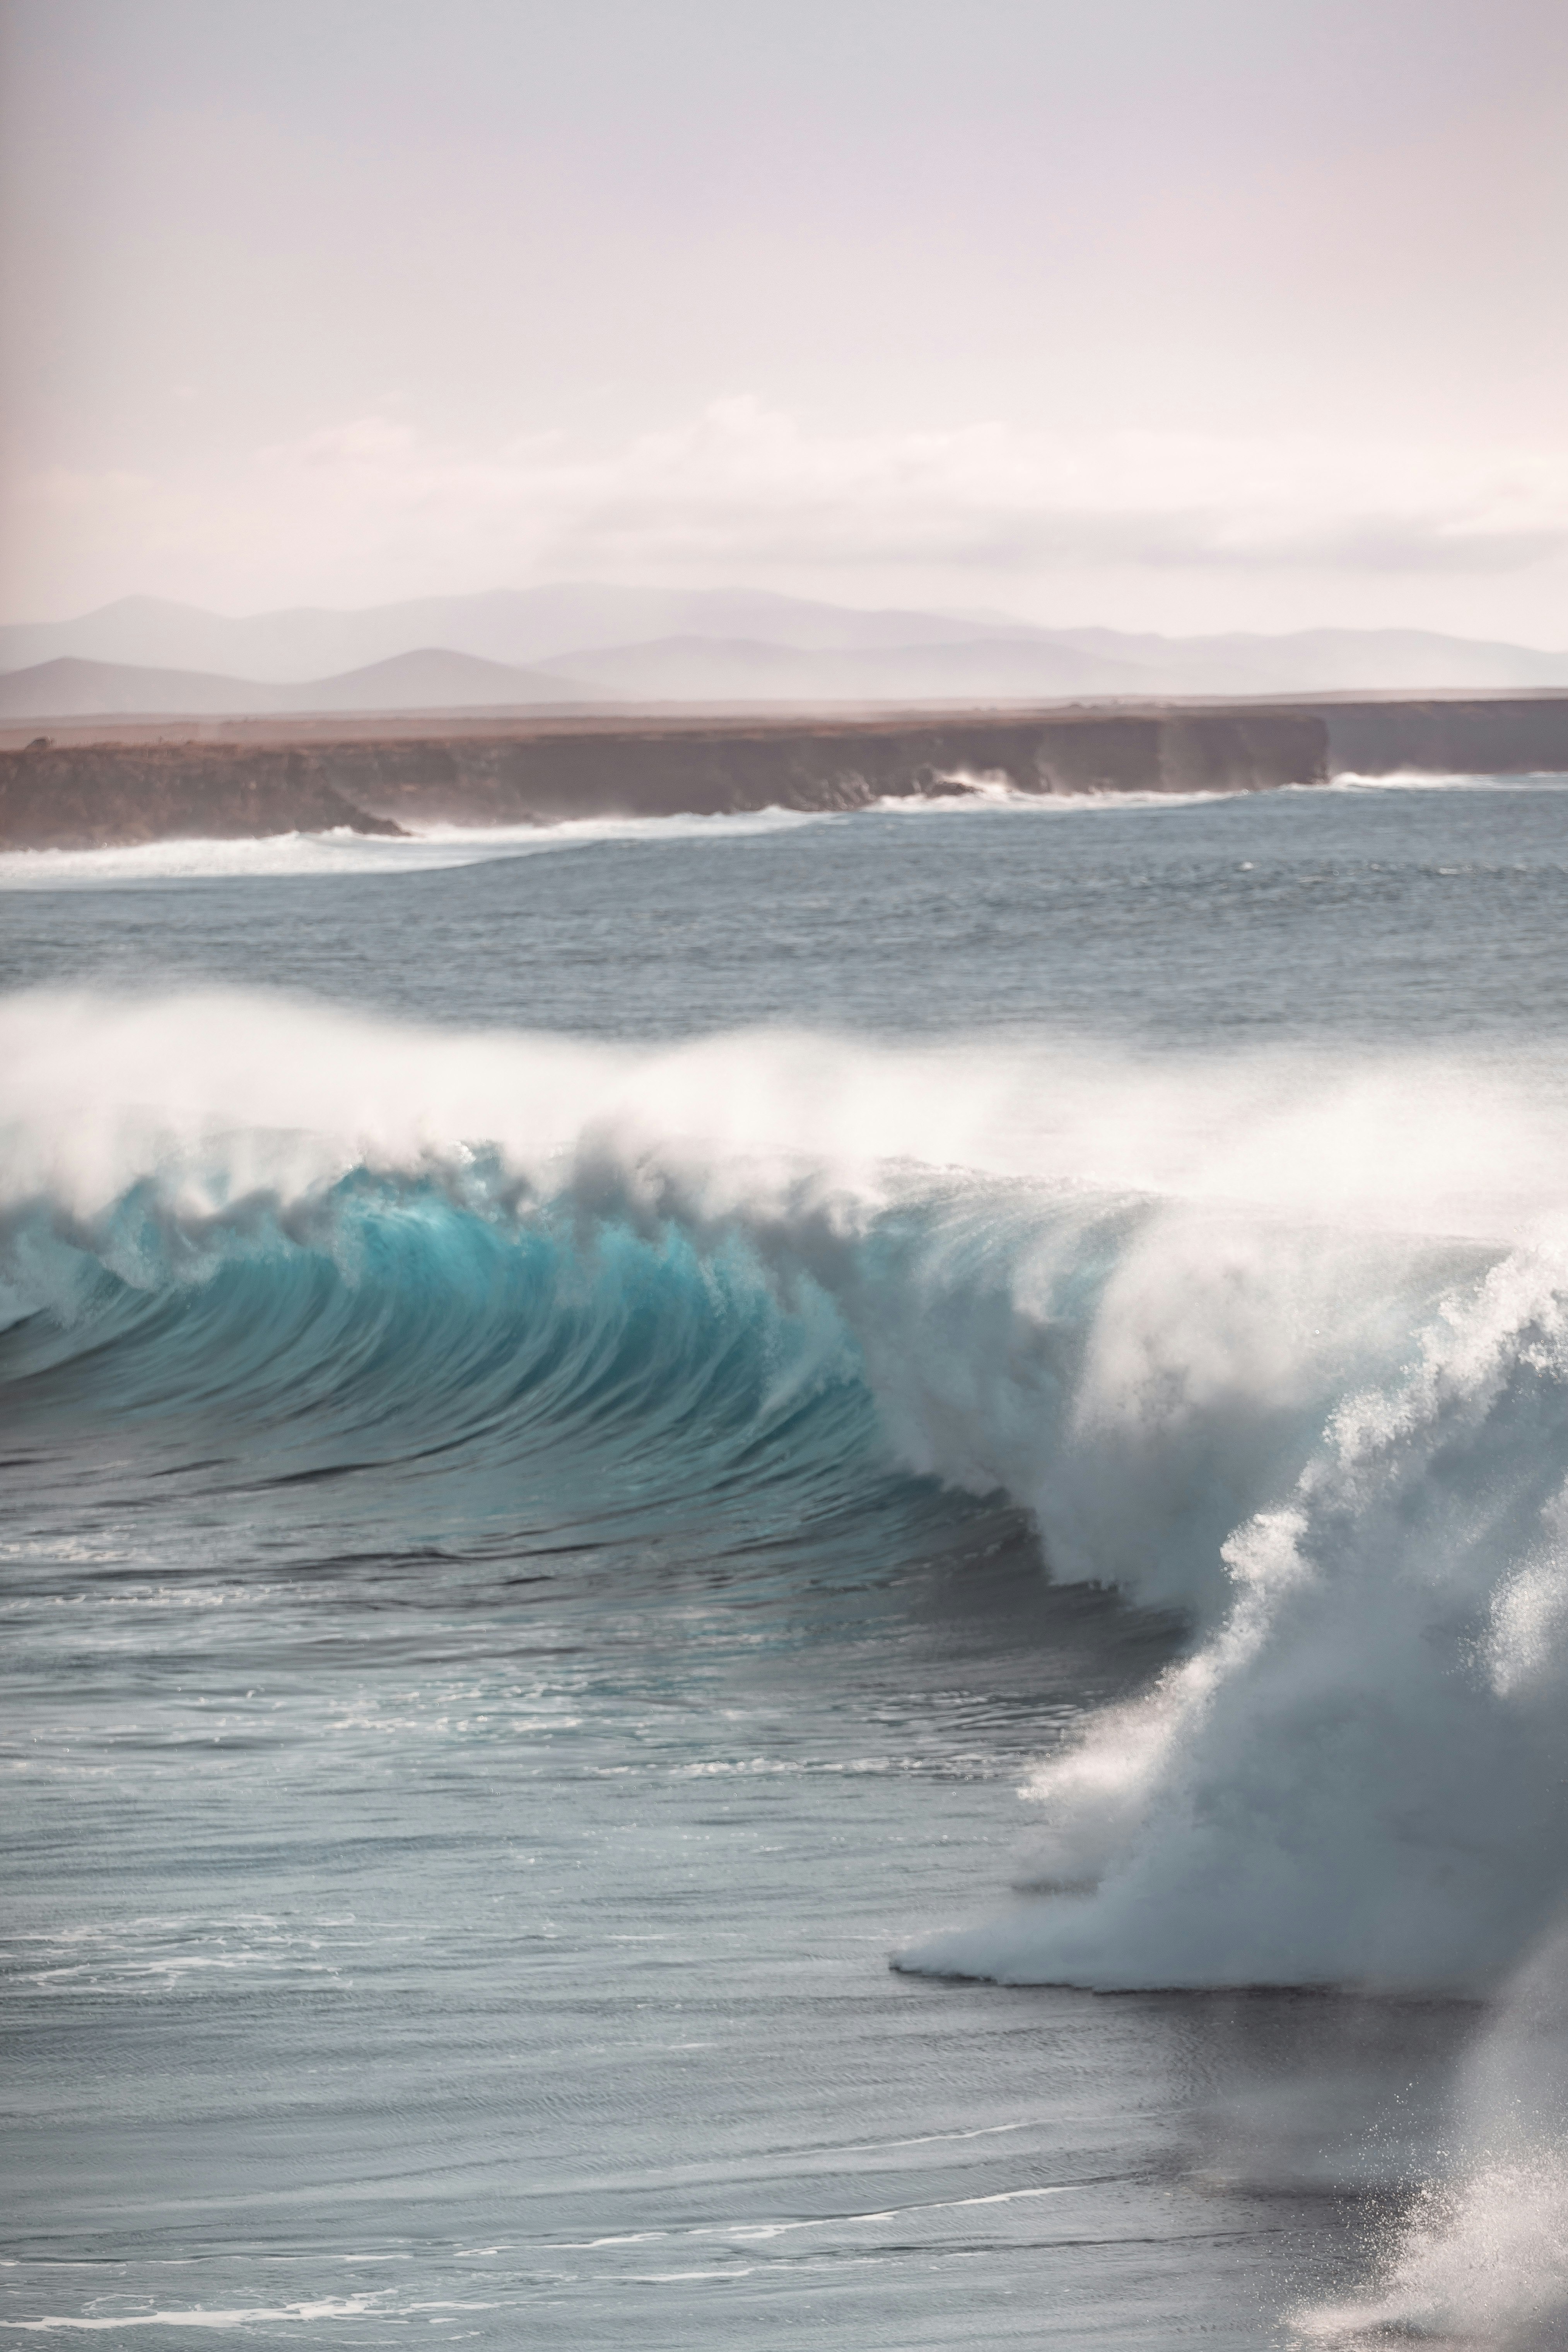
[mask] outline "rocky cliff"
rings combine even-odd
[[[169,838],[229,839],[347,828],[364,834],[397,834],[395,822],[361,808],[336,790],[323,762],[303,750],[263,745],[132,744],[53,745],[46,738],[19,751],[0,751],[0,846],[21,848],[126,845]]]
[[[417,823],[515,824],[590,815],[729,813],[763,808],[854,809],[883,796],[934,795],[994,777],[1026,793],[1246,791],[1322,781],[1328,772],[1329,734],[1316,713],[1241,706],[1173,710],[1061,710],[1025,716],[964,715],[938,719],[506,721],[456,730],[435,721],[279,744],[259,723],[237,740],[42,740],[0,756],[0,841],[11,846],[121,845],[173,836],[226,837],[340,826],[383,833]]]
[[[786,716],[416,718],[258,722],[68,734],[0,753],[0,845],[15,847],[114,845],[170,837],[228,837],[337,828],[384,834],[423,824],[517,824],[584,816],[730,813],[769,807],[848,810],[884,797],[932,796],[994,777],[1025,793],[1247,791],[1325,782],[1332,773],[1568,772],[1568,694],[1535,696],[1060,707],[1027,713],[986,711],[831,719]]]
[[[1371,775],[1399,773],[1517,774],[1568,772],[1568,694],[1540,696],[1368,699],[1323,705],[1333,771]]]

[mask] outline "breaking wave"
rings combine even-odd
[[[1549,1931],[1568,1888],[1568,1276],[1558,1200],[1568,1115],[1552,1073],[1398,1063],[1152,1064],[1034,1045],[881,1048],[775,1033],[645,1051],[542,1037],[416,1030],[260,996],[14,997],[0,1013],[9,1089],[0,1194],[7,1418],[37,1460],[69,1460],[73,1433],[111,1425],[157,1475],[276,1498],[331,1484],[341,1521],[473,1531],[476,1540],[668,1540],[716,1559],[748,1545],[889,1557],[974,1497],[1004,1497],[1033,1521],[1048,1573],[1182,1614],[1189,1643],[1152,1690],[1042,1759],[1030,1790],[1040,1822],[1000,1916],[934,1935],[900,1963],[931,1971],[1104,1987],[1342,1984],[1486,1991]]]

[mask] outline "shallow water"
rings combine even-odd
[[[1389,2320],[1495,2345],[1554,2343],[1556,2090],[1530,2126],[1538,2166],[1500,2302],[1494,2239],[1421,2269],[1400,2230],[1411,2190],[1483,2176],[1475,2084],[1568,1881],[1557,1732],[1568,1617],[1557,1565],[1568,1418],[1559,1244],[1568,1023],[1568,784],[1545,781],[1132,808],[894,813],[782,825],[646,828],[472,862],[241,874],[72,867],[5,895],[5,1379],[9,2162],[4,2322],[61,2341],[395,2344],[415,2326],[475,2343],[825,2346],[1283,2344]],[[1078,1980],[1000,1986],[889,1971],[956,1937],[957,1965]]]

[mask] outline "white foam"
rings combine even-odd
[[[310,2326],[363,2319],[384,2309],[384,2297],[365,2293],[347,2297],[326,2297],[281,2305],[171,2308],[110,2315],[51,2315],[0,2322],[0,2326],[14,2332],[111,2332],[150,2327],[205,2329],[229,2329],[264,2323]],[[486,2305],[452,2305],[442,2308],[489,2308]]]
[[[1459,2141],[1450,2176],[1426,2184],[1392,2243],[1369,2291],[1295,2314],[1295,2329],[1305,2341],[1346,2348],[1414,2338],[1487,2347],[1485,2352],[1556,2352],[1568,2339],[1568,2150],[1563,2135],[1568,2114],[1568,1929],[1550,1930],[1512,1984],[1468,2065]]]
[[[0,853],[0,889],[84,889],[235,879],[417,873],[625,841],[718,841],[793,830],[802,825],[843,821],[837,814],[770,809],[731,815],[601,818],[493,827],[428,824],[397,836],[365,835],[343,826],[321,833],[297,833],[227,840],[175,839],[113,848],[16,850]]]
[[[1403,770],[1369,774],[1352,770],[1337,771],[1328,788],[1348,791],[1499,790],[1545,784],[1562,784],[1568,780],[1561,771],[1531,771],[1513,773]]]

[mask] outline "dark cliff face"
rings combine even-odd
[[[740,726],[651,734],[631,729],[465,746],[358,746],[340,782],[361,804],[405,818],[511,821],[597,814],[710,814],[763,808],[851,809],[883,797],[921,796],[954,791],[954,779],[1000,775],[1020,792],[1238,790],[1323,780],[1328,742],[1320,720],[1284,714],[1248,714],[1245,721],[1220,716],[1060,718],[1026,721],[984,719],[930,724]]]
[[[362,834],[396,834],[396,823],[363,810],[342,795],[315,762],[300,751],[259,746],[119,745],[56,746],[44,742],[17,752],[0,752],[0,843],[10,847],[89,847],[132,845],[166,838],[239,838],[347,827]]]
[[[1335,772],[1375,775],[1399,773],[1517,774],[1568,772],[1568,695],[1350,702],[1324,708]]]
[[[731,813],[769,806],[831,810],[963,788],[954,779],[999,776],[1024,793],[1242,791],[1322,781],[1328,772],[1328,731],[1316,713],[1247,709],[960,717],[929,720],[610,722],[564,729],[519,721],[478,733],[400,733],[283,747],[264,742],[40,744],[0,756],[0,841],[11,846],[110,845],[172,837],[228,837],[350,826],[361,832],[396,832],[400,823],[543,824],[575,816]]]

